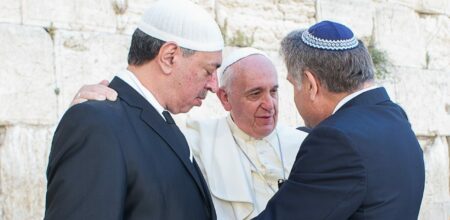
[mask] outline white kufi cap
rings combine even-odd
[[[223,49],[224,43],[220,29],[215,21],[208,12],[199,6],[187,0],[160,0],[152,5],[151,7],[144,12],[142,19],[138,26],[138,28],[148,35],[163,41],[172,41],[176,43],[181,47],[197,51],[219,51]]]

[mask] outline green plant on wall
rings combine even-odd
[[[244,31],[238,30],[232,33],[232,36],[227,36],[228,30],[228,23],[226,18],[223,24],[224,25],[219,25],[224,40],[226,45],[228,46],[243,47],[248,47],[252,46],[255,40],[254,41],[254,36],[255,30],[254,30],[252,35],[250,36],[245,35]]]
[[[380,79],[385,79],[389,74],[389,68],[391,64],[388,58],[386,51],[376,48],[372,42],[368,44],[368,50],[371,56],[375,69],[375,78]]]

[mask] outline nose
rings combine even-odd
[[[263,95],[262,98],[261,107],[266,110],[266,111],[271,112],[275,109],[275,102],[274,97],[272,97],[270,93]]]
[[[207,89],[213,93],[216,93],[218,90],[218,83],[217,74],[218,73],[214,72],[211,77],[207,80],[206,86],[206,90]]]

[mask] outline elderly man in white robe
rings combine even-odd
[[[281,184],[288,176],[300,146],[307,134],[294,128],[284,126],[278,123],[278,79],[276,69],[267,55],[262,51],[252,48],[242,48],[234,51],[223,61],[222,66],[218,71],[220,78],[220,86],[217,95],[225,110],[229,112],[227,116],[215,119],[193,120],[188,120],[183,131],[206,180],[211,192],[218,219],[228,220],[233,219],[250,219],[258,215],[265,207],[268,201],[278,189]],[[104,86],[108,83],[104,82],[98,85],[90,85],[82,87],[72,103],[76,104],[87,99],[104,99],[115,100],[116,92]]]

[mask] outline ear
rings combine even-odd
[[[162,71],[166,74],[170,74],[172,71],[174,67],[174,60],[176,55],[179,50],[179,46],[176,43],[172,42],[165,42],[161,47],[157,56],[157,61]]]
[[[320,82],[316,75],[311,72],[307,70],[305,70],[304,73],[304,78],[302,81],[305,83],[301,86],[304,86],[308,93],[311,100],[315,100],[319,94],[320,90]]]
[[[219,88],[216,94],[217,94],[217,96],[221,102],[223,106],[226,111],[231,111],[231,105],[229,101],[229,94],[227,94],[227,93],[223,88]]]

